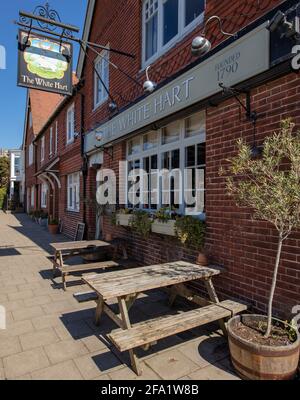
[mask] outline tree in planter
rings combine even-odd
[[[283,243],[289,236],[293,230],[300,228],[300,132],[293,134],[294,125],[290,118],[282,121],[280,131],[265,139],[261,158],[255,159],[251,158],[251,148],[241,140],[238,141],[238,155],[231,160],[227,160],[230,164],[228,170],[229,175],[226,184],[229,195],[236,199],[237,205],[249,207],[254,209],[254,219],[265,220],[274,225],[278,233],[277,253],[274,268],[268,304],[268,320],[265,335],[266,339],[270,336],[272,327],[272,310]]]

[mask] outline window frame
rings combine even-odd
[[[157,130],[158,138],[158,146],[148,150],[143,150],[143,142],[144,138],[150,131],[128,139],[126,145],[126,154],[127,168],[126,175],[128,179],[128,172],[129,162],[136,162],[139,160],[140,169],[144,169],[144,159],[153,155],[157,154],[158,157],[157,162],[157,169],[161,171],[163,169],[162,160],[162,155],[167,152],[171,152],[175,150],[179,149],[180,159],[180,165],[179,167],[182,172],[182,191],[181,195],[184,196],[184,176],[183,172],[185,168],[186,147],[195,146],[202,143],[206,143],[206,110],[201,110],[178,120],[180,127],[180,132],[179,139],[175,142],[162,144],[164,126]],[[186,120],[194,114],[199,114],[203,121],[204,131],[195,136],[189,137],[185,137]],[[191,212],[187,210],[192,207],[186,207],[183,201],[178,210],[181,215],[193,215],[203,217],[205,217],[205,212]],[[153,212],[159,210],[162,206],[162,192],[161,183],[159,183],[159,201],[156,208],[144,208],[141,203],[135,207],[146,211]],[[129,144],[131,140],[134,140],[139,138],[140,148],[141,150],[137,153],[129,154]],[[128,208],[133,208],[129,203],[128,200],[128,195],[129,183],[127,178],[126,183],[126,204]],[[141,187],[141,193],[145,191]],[[176,121],[172,121],[171,124],[175,122]]]
[[[93,101],[93,112],[97,109],[107,101],[109,100],[109,95],[103,86],[103,93],[104,93],[98,101],[97,102],[98,91],[97,93],[98,87],[98,81],[99,79],[95,70],[97,69],[97,70],[104,82],[108,90],[109,90],[110,80],[110,65],[109,63],[110,55],[108,50],[104,50],[99,54],[101,55],[97,56],[94,62],[94,68],[95,68],[94,72]],[[107,77],[107,83],[105,80],[105,76],[103,79],[104,61],[104,56],[107,61],[107,66],[108,70]],[[101,72],[98,71],[97,66],[100,62],[101,64]],[[109,48],[109,43],[105,46]]]
[[[66,140],[67,144],[70,144],[74,142],[75,128],[75,103],[74,103],[67,109],[66,126]],[[69,131],[70,113],[71,111],[72,119],[71,123],[72,129],[71,131]]]
[[[80,172],[77,172],[67,175],[67,211],[76,212],[80,213]],[[71,200],[70,191],[72,192],[72,198]],[[72,182],[70,182],[70,181],[72,177]]]
[[[44,135],[41,139],[41,161],[42,163],[45,159],[45,137]]]
[[[41,208],[46,209],[47,207],[47,201],[48,191],[48,187],[46,183],[42,183],[41,188]]]
[[[34,161],[33,156],[34,158],[34,150],[33,152],[34,148],[33,143],[30,143],[29,147],[28,145],[28,166],[29,166],[33,165]]]
[[[58,151],[58,121],[56,121],[55,126],[55,147],[54,154],[56,155]]]
[[[199,25],[204,21],[205,16],[206,4],[206,0],[204,0],[204,9],[202,13],[185,27],[185,21],[186,17],[185,10],[186,0],[178,0],[178,34],[173,37],[170,41],[163,45],[163,5],[168,0],[158,0],[158,23],[157,21],[158,30],[157,35],[158,39],[157,48],[157,52],[147,59],[146,58],[146,2],[149,0],[142,0],[142,69],[145,69],[148,65],[152,63],[173,47],[177,43],[190,33]]]
[[[53,127],[50,128],[49,139],[49,156],[52,156],[53,154]]]

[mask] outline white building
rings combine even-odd
[[[10,184],[9,199],[13,202],[16,207],[22,207],[24,203],[24,162],[23,151],[19,149],[20,150],[9,150],[10,166]]]

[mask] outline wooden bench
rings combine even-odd
[[[121,264],[115,261],[105,261],[103,262],[98,262],[85,264],[69,265],[64,264],[62,267],[58,265],[57,266],[57,270],[58,268],[61,272],[62,276],[62,281],[64,290],[66,290],[66,277],[69,273],[73,272],[90,271],[102,269],[104,270],[110,268],[116,267],[120,267],[122,265]]]
[[[212,304],[208,306],[174,315],[170,315],[135,324],[131,328],[126,330],[120,329],[114,330],[108,336],[111,341],[121,352],[137,348],[146,346],[146,350],[151,344],[155,344],[158,340],[186,331],[211,322],[230,317],[247,309],[246,305],[231,300],[227,300],[216,304]]]

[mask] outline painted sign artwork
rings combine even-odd
[[[34,34],[28,34],[28,32],[19,30],[19,57],[18,80],[18,85],[21,86],[31,88],[67,95],[72,94],[72,44],[65,42],[56,41],[47,37]]]

